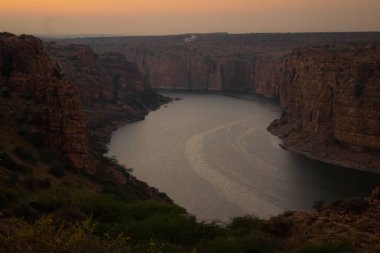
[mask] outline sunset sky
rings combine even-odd
[[[307,32],[330,31],[380,31],[380,0],[0,0],[0,30],[18,34],[22,33],[35,34],[104,34],[127,35],[147,35],[207,32],[228,32],[232,33],[265,32]]]

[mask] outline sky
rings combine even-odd
[[[325,32],[348,31],[380,31],[380,0],[0,0],[0,31],[6,31],[17,34],[81,34],[128,35],[159,35],[193,33],[224,32],[235,33],[286,32]]]

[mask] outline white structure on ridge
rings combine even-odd
[[[198,37],[195,35],[191,35],[191,37],[187,38],[185,38],[185,43],[188,43],[196,41]]]

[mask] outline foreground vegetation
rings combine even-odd
[[[307,253],[351,253],[350,242],[322,243],[292,243],[294,224],[287,214],[265,220],[252,216],[238,217],[225,224],[216,221],[206,222],[199,222],[182,208],[172,203],[168,197],[136,179],[123,167],[114,160],[104,156],[107,150],[94,133],[92,140],[93,155],[97,165],[97,174],[89,175],[75,169],[62,154],[44,146],[44,137],[41,124],[41,115],[36,107],[25,98],[14,97],[9,98],[9,92],[2,92],[7,99],[0,100],[0,134],[1,138],[0,149],[0,252],[18,253],[25,252],[97,252],[164,253],[278,253],[282,252]],[[366,205],[359,201],[343,203],[346,209],[355,209],[356,213],[366,209]],[[322,212],[326,207],[322,202],[315,207]]]

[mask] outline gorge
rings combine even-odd
[[[274,122],[268,129],[282,138],[284,147],[309,157],[342,166],[379,172],[380,164],[379,151],[380,139],[379,95],[380,33],[372,33],[320,33],[298,34],[244,34],[238,35],[222,34],[198,34],[192,41],[186,40],[190,35],[147,37],[123,37],[70,39],[61,41],[65,43],[78,42],[89,44],[96,52],[103,52],[112,49],[124,54],[138,65],[145,79],[149,81],[154,88],[169,89],[231,91],[247,91],[277,100],[285,111],[280,120]]]
[[[227,222],[233,217],[251,214],[266,218],[291,210],[309,210],[317,200],[329,202],[344,198],[364,196],[380,183],[380,174],[376,174],[334,166],[311,160],[282,149],[279,145],[282,141],[265,130],[269,124],[282,113],[280,107],[272,102],[253,95],[245,95],[223,96],[216,94],[185,93],[171,92],[164,95],[182,99],[150,113],[145,120],[123,126],[114,132],[110,143],[108,155],[113,156],[121,163],[133,168],[136,177],[165,192],[178,204],[186,208],[188,212],[195,215],[200,220],[220,220]]]
[[[47,252],[51,251],[84,252],[226,252],[242,253],[247,252],[309,252],[310,248],[332,252],[379,252],[380,190],[376,189],[366,197],[349,198],[328,203],[317,202],[311,211],[289,211],[268,219],[257,218],[253,215],[234,218],[229,223],[212,222],[199,222],[183,208],[177,205],[165,194],[137,179],[114,159],[103,155],[108,151],[104,145],[114,129],[124,123],[143,119],[149,111],[170,100],[151,90],[149,77],[120,52],[95,52],[87,46],[44,42],[32,36],[1,33],[0,38],[0,226],[0,252]],[[151,136],[145,135],[148,142],[155,143],[154,138],[164,137],[165,142],[159,141],[158,154],[181,149],[174,145],[179,134],[170,128],[182,131],[187,139],[184,154],[190,164],[203,165],[185,172],[198,174],[218,191],[222,192],[244,212],[235,213],[227,211],[223,219],[233,214],[243,214],[258,206],[270,210],[274,207],[288,208],[277,193],[292,194],[293,200],[301,195],[300,202],[309,207],[313,197],[321,192],[336,192],[328,200],[343,196],[362,196],[379,181],[377,174],[329,166],[297,156],[278,147],[279,140],[264,129],[276,117],[280,117],[280,109],[267,100],[243,95],[243,99],[209,95],[203,95],[176,94],[185,98],[151,113],[146,120],[125,127],[135,129],[128,141],[147,130],[138,126],[150,125]],[[354,49],[360,49],[354,59],[363,60],[364,67],[353,60],[351,45],[331,47],[331,51],[343,49],[343,59],[334,56],[327,62],[318,57],[325,53],[326,46],[310,58],[317,66],[308,68],[319,77],[324,73],[318,65],[327,64],[335,74],[335,61],[344,63],[348,60],[349,75],[344,68],[342,76],[350,81],[346,87],[337,81],[327,93],[347,96],[362,111],[367,112],[373,107],[373,114],[366,113],[364,124],[353,124],[353,130],[333,117],[324,123],[319,115],[330,111],[322,106],[310,117],[304,110],[325,99],[325,93],[316,101],[307,96],[309,89],[303,85],[308,76],[299,61],[305,55],[296,53],[293,62],[282,52],[272,51],[281,58],[273,60],[262,58],[267,64],[262,70],[262,80],[268,80],[270,72],[278,84],[289,84],[274,89],[269,82],[261,88],[263,94],[274,94],[281,101],[281,94],[289,94],[282,103],[290,108],[269,128],[290,141],[294,132],[316,135],[322,129],[328,138],[338,138],[332,142],[354,152],[376,154],[376,105],[376,95],[372,98],[367,90],[377,92],[377,48],[353,44]],[[151,145],[149,150],[133,142],[129,149],[142,150],[143,162],[155,157],[149,173],[165,173],[165,162],[172,163],[170,169],[176,166],[175,160],[159,161],[154,154],[155,145]],[[230,63],[229,68],[219,68],[224,85],[228,79],[234,84],[245,72],[245,64],[235,68]],[[270,181],[257,179],[252,190],[247,174],[234,174],[233,164],[248,163],[245,173],[255,176],[268,174],[277,177]],[[358,41],[375,39],[377,33],[331,35],[336,42],[347,43],[347,37]],[[352,104],[342,106],[343,101],[339,99],[339,120],[355,114]],[[291,159],[292,155],[301,163],[281,170],[282,157]],[[225,172],[245,182],[240,185],[225,177]],[[277,44],[288,45],[289,39],[270,39]],[[211,159],[223,170],[219,172],[208,165]],[[225,79],[223,75],[234,68],[239,72]],[[149,119],[168,112],[161,122]],[[215,197],[210,189],[200,187],[199,197],[203,191]],[[340,140],[346,131],[354,133],[347,139]],[[226,164],[221,164],[220,156],[231,158]],[[226,156],[225,149],[241,151]],[[203,145],[211,143],[216,148],[205,150]],[[314,187],[316,181],[323,181],[322,187]],[[202,204],[214,205],[206,199],[201,199]],[[241,90],[245,86],[236,82],[236,89]],[[181,188],[189,187],[184,182],[179,181]],[[318,41],[328,42],[324,34]],[[265,212],[263,216],[272,215],[276,211]],[[256,164],[257,170],[251,170],[249,165]],[[264,192],[269,198],[256,197]],[[172,117],[173,110],[177,110],[177,117]],[[205,113],[206,118],[199,117],[200,112]],[[193,107],[182,112],[190,103]],[[266,39],[273,35],[259,35]],[[268,193],[268,186],[276,190]],[[306,35],[289,35],[298,38]],[[306,175],[303,165],[309,169]],[[277,184],[286,180],[289,184]],[[221,210],[227,207],[216,205]]]

